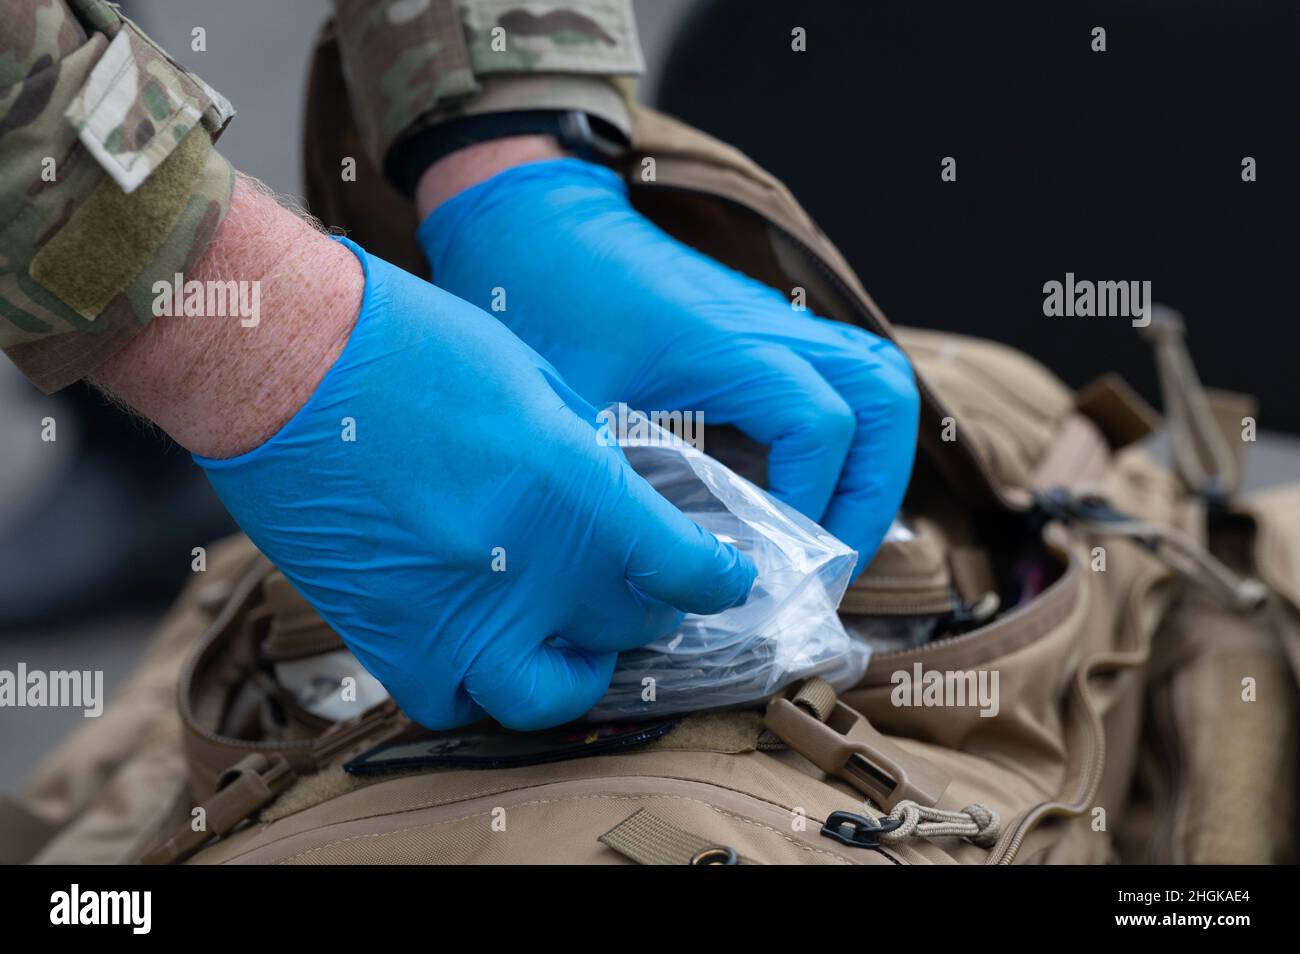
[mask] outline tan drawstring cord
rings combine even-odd
[[[1079,521],[1081,527],[1097,535],[1117,535],[1132,539],[1145,546],[1177,571],[1214,591],[1236,609],[1249,610],[1258,606],[1268,595],[1268,588],[1258,580],[1238,575],[1189,535],[1178,529],[1138,519],[1130,518],[1116,521]]]
[[[980,847],[991,848],[996,844],[1000,833],[1000,819],[996,812],[980,804],[973,804],[959,811],[950,811],[924,806],[910,800],[903,800],[896,805],[886,818],[899,822],[899,826],[878,836],[884,844],[896,844],[913,837],[929,838],[947,836],[963,837]]]

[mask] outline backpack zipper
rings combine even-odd
[[[1061,487],[1036,495],[1034,513],[1045,520],[1054,520],[1099,535],[1117,534],[1144,546],[1166,567],[1189,580],[1206,585],[1239,610],[1251,609],[1267,597],[1268,589],[1257,580],[1239,577],[1201,545],[1171,528],[1140,521],[1116,507],[1100,494],[1075,493]],[[1011,864],[1026,836],[1043,819],[1057,815],[1076,817],[1086,812],[1099,786],[1105,758],[1105,735],[1086,685],[1093,672],[1077,674],[1071,684],[1073,693],[1085,712],[1084,726],[1088,730],[1090,751],[1085,759],[1087,783],[1080,798],[1073,803],[1045,802],[1027,811],[1014,828],[1010,827],[986,859],[988,864]],[[1134,613],[1133,592],[1145,590],[1148,582],[1140,581],[1128,598],[1126,609],[1129,628],[1136,633],[1140,624]],[[1165,548],[1173,545],[1179,548],[1174,556]]]

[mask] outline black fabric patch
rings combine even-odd
[[[478,768],[503,768],[535,765],[613,752],[643,746],[663,736],[678,724],[676,720],[654,723],[610,723],[595,725],[570,725],[540,732],[467,732],[445,733],[413,740],[385,743],[370,750],[345,764],[344,769],[350,774],[371,774],[402,769],[439,766]]]

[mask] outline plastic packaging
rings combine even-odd
[[[855,615],[844,617],[844,625],[852,636],[865,642],[876,652],[896,652],[917,648],[934,638],[943,617],[938,615],[916,616],[876,616]]]
[[[610,443],[618,444],[635,470],[694,521],[751,556],[759,572],[747,604],[713,616],[688,615],[678,629],[661,641],[621,654],[608,692],[585,719],[596,721],[649,718],[760,702],[796,680],[820,675],[841,691],[860,681],[872,651],[868,642],[848,634],[836,613],[856,560],[856,554],[831,534],[721,464],[635,412],[624,411]],[[279,680],[307,710],[323,718],[342,719],[337,688],[345,676],[355,677],[367,705],[381,700],[387,693],[350,653],[341,651],[276,665]]]
[[[861,680],[870,656],[870,646],[847,633],[836,613],[855,565],[856,553],[828,532],[718,462],[636,412],[621,408],[602,411],[602,420],[618,423],[617,433],[604,432],[623,452],[634,469],[692,520],[748,555],[758,567],[757,581],[746,604],[712,616],[688,615],[678,629],[662,640],[621,654],[608,692],[586,718],[595,721],[650,717],[748,704],[763,700],[796,680],[818,675],[842,691]]]

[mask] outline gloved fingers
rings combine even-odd
[[[433,731],[443,731],[475,723],[483,719],[486,713],[463,688],[448,695],[440,695],[429,691],[426,685],[410,685],[407,679],[377,677],[388,689],[404,714],[421,725]]]
[[[544,370],[550,386],[564,402],[568,410],[590,427],[591,446],[597,449],[610,476],[609,512],[597,515],[608,552],[622,558],[626,580],[626,605],[631,623],[590,623],[592,631],[607,629],[594,649],[626,640],[637,640],[624,648],[645,644],[670,629],[666,610],[710,614],[745,602],[757,572],[751,561],[732,546],[721,541],[682,514],[635,472],[620,447],[599,445],[595,409],[556,375]],[[639,638],[647,632],[654,633],[646,639]]]
[[[841,352],[816,357],[818,369],[851,406],[857,423],[846,463],[823,522],[825,528],[859,552],[855,576],[871,561],[906,493],[915,453],[919,411],[919,395],[911,369],[902,353],[890,343],[869,334],[861,342]]]
[[[613,534],[612,545],[624,555],[625,576],[633,592],[688,613],[713,614],[745,602],[758,572],[750,559],[730,544],[724,543],[682,514],[623,460],[624,486],[613,507],[609,527]]]
[[[641,593],[625,579],[618,579],[606,587],[610,592],[585,600],[562,630],[563,637],[573,644],[593,652],[614,652],[640,647],[664,637],[677,628],[685,614],[675,608]]]
[[[528,647],[504,635],[489,640],[469,668],[464,680],[465,689],[478,705],[503,726],[522,731],[539,730],[574,720],[591,708],[607,692],[617,658],[615,652],[590,652],[561,640],[551,640]]]
[[[785,346],[753,348],[728,360],[725,372],[731,378],[726,387],[699,403],[706,419],[733,424],[756,441],[769,445],[768,488],[773,495],[815,521],[822,520],[839,479],[857,425],[852,408],[810,362]]]
[[[912,376],[911,364],[904,352],[893,342],[855,325],[814,316],[814,320],[828,336],[828,341],[836,345],[829,353],[832,358],[839,354],[851,362],[864,359],[870,363],[880,361],[907,375]],[[819,361],[814,357],[813,364],[820,365]]]

